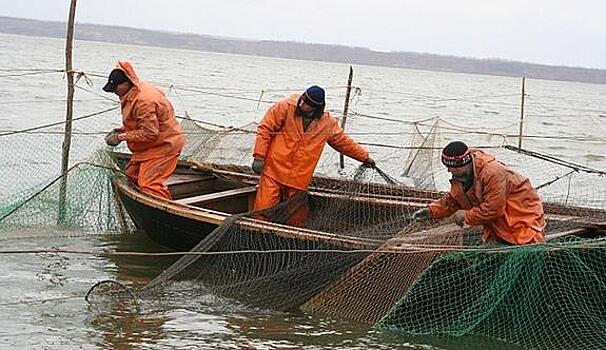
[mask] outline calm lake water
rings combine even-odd
[[[64,349],[69,348],[145,349],[149,348],[354,349],[509,349],[513,347],[484,339],[417,338],[299,313],[281,313],[243,308],[212,297],[198,286],[175,285],[175,294],[145,301],[139,313],[116,305],[92,306],[84,301],[84,294],[95,283],[106,278],[142,285],[172,263],[170,258],[105,258],[82,254],[0,254],[0,348]],[[89,74],[78,82],[74,116],[82,116],[116,106],[116,98],[100,91],[106,76],[119,58],[132,61],[140,76],[165,87],[179,114],[216,124],[237,126],[259,121],[269,104],[258,100],[272,101],[316,83],[327,88],[329,110],[342,110],[349,65],[85,42],[75,42],[74,67]],[[401,146],[410,146],[411,122],[439,116],[456,127],[497,134],[516,135],[519,128],[521,79],[361,66],[354,66],[354,84],[362,89],[351,105],[352,112],[383,118],[350,117],[347,129],[360,141]],[[528,80],[524,133],[524,146],[584,165],[606,170],[604,133],[606,129],[606,86],[580,83]],[[30,72],[23,69],[63,69],[64,41],[55,39],[0,35],[0,132],[23,129],[64,120],[65,81],[60,73],[13,76]],[[62,135],[54,133],[29,133],[0,136],[4,163],[0,168],[1,200],[30,187],[54,179],[59,172]],[[54,247],[81,251],[106,250],[158,252],[164,250],[139,234],[113,235],[59,230],[46,226],[38,229],[0,234],[3,250],[28,250]],[[73,145],[72,162],[85,159],[96,149],[102,147],[102,135],[121,121],[118,110],[73,125],[77,133]],[[401,172],[402,149],[371,147],[375,159],[395,174]],[[483,135],[472,140],[478,143],[496,144],[503,141],[501,137]],[[464,138],[468,136],[453,129],[444,129],[443,138]],[[517,145],[517,138],[509,136],[507,142]]]

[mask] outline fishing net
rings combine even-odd
[[[549,349],[600,348],[604,340],[604,308],[601,298],[604,293],[604,239],[591,237],[600,232],[582,232],[585,238],[568,237],[554,240],[548,245],[513,247],[480,244],[480,232],[475,229],[462,229],[448,222],[434,222],[423,225],[410,223],[409,216],[418,206],[390,202],[387,198],[404,198],[411,195],[398,186],[378,182],[380,178],[373,169],[360,169],[358,175],[374,180],[374,185],[366,182],[322,183],[323,191],[316,190],[317,182],[310,191],[263,212],[249,212],[233,215],[213,231],[182,258],[140,291],[141,298],[153,290],[182,280],[193,281],[214,294],[249,306],[285,310],[298,309],[334,318],[343,318],[417,335],[486,336],[528,348]],[[549,222],[548,233],[552,234],[587,227],[581,222]],[[300,210],[309,211],[309,220],[298,226],[291,222]],[[381,194],[381,201],[369,195]]]
[[[567,240],[545,245],[508,248],[498,247],[460,251],[443,255],[431,265],[408,291],[378,323],[378,327],[419,334],[462,336],[467,335],[485,335],[532,349],[602,349],[606,341],[606,304],[602,301],[606,292],[605,239],[586,239],[572,238]]]
[[[77,163],[70,168],[65,178],[67,184],[65,194],[61,193],[61,181],[63,177],[59,176],[43,186],[19,193],[9,199],[0,211],[0,225],[7,234],[3,238],[7,237],[9,232],[15,233],[22,232],[26,228],[47,228],[56,226],[66,228],[79,228],[83,230],[111,232],[124,232],[130,229],[123,207],[113,194],[113,186],[112,179],[114,174],[113,163],[108,153],[101,151],[86,161]],[[77,186],[85,186],[86,192],[82,188]]]
[[[516,247],[481,244],[479,229],[460,228],[447,221],[420,224],[409,222],[412,212],[441,195],[437,191],[408,188],[385,179],[376,169],[360,168],[349,181],[316,180],[308,192],[262,212],[245,212],[234,215],[220,225],[181,259],[142,290],[146,291],[181,280],[193,280],[217,295],[250,306],[286,310],[297,309],[334,318],[342,318],[417,335],[486,336],[524,347],[549,349],[600,348],[604,341],[605,311],[600,297],[604,292],[604,272],[603,253],[606,241],[599,236],[604,233],[604,190],[595,185],[604,183],[603,174],[575,164],[559,162],[539,154],[525,152],[507,145],[495,146],[492,151],[510,167],[531,169],[529,176],[545,197],[551,198],[545,205],[549,217],[547,229],[550,244]],[[434,125],[430,135],[420,138],[424,144],[410,153],[408,166],[421,179],[425,168],[437,177],[441,174],[430,167],[415,168],[415,162],[425,165],[439,158],[438,127]],[[249,185],[233,179],[235,187]],[[301,210],[308,219],[299,219]]]
[[[2,231],[1,239],[45,234],[58,231],[45,229],[60,227],[59,231],[69,235],[77,235],[104,232],[125,232],[133,228],[120,203],[114,195],[112,179],[116,173],[115,163],[103,141],[104,132],[97,131],[115,127],[116,107],[109,107],[100,112],[87,114],[74,122],[74,134],[71,142],[70,165],[65,177],[61,176],[61,150],[64,134],[61,125],[22,133],[6,133],[0,136],[5,147],[6,164],[0,168],[0,227]]]
[[[232,216],[194,247],[190,252],[207,254],[185,256],[146,287],[148,289],[182,278],[198,280],[216,294],[237,300],[248,305],[261,306],[285,310],[299,306],[326,285],[377,248],[386,237],[392,236],[408,223],[412,209],[382,202],[377,208],[372,198],[358,198],[363,191],[373,191],[368,183],[355,181],[344,185],[324,186],[322,192],[301,193],[273,208],[258,212],[248,212]],[[373,172],[369,169],[361,169],[358,175]],[[381,225],[381,235],[372,229]],[[351,200],[354,193],[358,196],[357,201]],[[364,174],[370,176],[381,177],[375,174]]]
[[[310,190],[263,212],[249,212],[250,203],[242,202],[236,207],[222,207],[220,202],[209,208],[233,214],[200,239],[183,245],[189,252],[148,285],[134,294],[137,299],[186,279],[219,296],[248,306],[284,310],[299,310],[332,318],[341,318],[416,335],[485,336],[529,348],[603,348],[606,321],[603,301],[605,278],[603,226],[606,221],[606,189],[603,172],[508,145],[501,137],[485,134],[465,134],[458,138],[471,145],[481,146],[506,165],[529,177],[543,198],[548,216],[547,234],[552,238],[548,244],[524,247],[487,246],[481,243],[479,229],[460,228],[448,221],[411,223],[411,214],[448,190],[448,174],[439,161],[440,149],[453,138],[444,133],[444,121],[437,119],[411,125],[408,147],[394,151],[368,146],[381,170],[361,167],[349,159],[344,170],[339,172],[337,152],[325,150]],[[126,151],[124,145],[113,149],[103,146],[103,134],[120,120],[115,109],[91,119],[78,120],[65,190],[57,167],[63,135],[58,128],[39,133],[5,135],[7,159],[0,178],[0,225],[3,239],[26,234],[28,228],[62,227],[67,234],[131,232],[136,227],[114,192],[114,181],[122,176],[112,151]],[[249,167],[256,128],[254,123],[235,128],[205,127],[187,117],[182,122],[187,142],[182,158],[192,161],[188,174],[220,177],[227,188],[245,188],[257,184]],[[130,297],[134,295],[120,284],[104,283],[94,290]],[[402,186],[401,182],[414,183],[415,187]],[[203,166],[211,167],[209,172],[200,171]],[[247,174],[241,178],[228,172]]]

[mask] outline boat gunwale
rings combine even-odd
[[[363,250],[374,249],[384,242],[384,240],[378,239],[372,239],[331,233],[323,231],[319,231],[302,228],[293,228],[292,226],[264,221],[252,218],[243,217],[239,220],[238,224],[252,231],[263,233],[273,233],[280,237],[311,241],[323,241],[350,249],[359,249]],[[216,225],[222,224],[231,214],[210,209],[183,204],[148,194],[142,193],[125,178],[117,178],[115,182],[116,189],[122,194],[143,205],[196,221],[201,221]]]
[[[244,217],[239,221],[253,231],[261,232],[265,230],[274,233],[282,237],[315,241],[324,241],[352,249],[373,249],[382,244],[384,240],[336,234],[324,231],[318,231],[301,228]],[[216,225],[219,225],[232,214],[187,204],[183,204],[139,192],[128,180],[120,180],[119,176],[115,183],[128,193],[132,199],[142,204],[179,216]],[[243,182],[258,181],[258,176],[244,172],[233,171],[230,169],[245,168],[241,166],[225,166],[208,163],[201,163],[194,160],[179,160],[176,174],[183,175],[190,175],[211,176],[215,178],[238,178],[248,180]],[[546,219],[561,222],[568,221],[586,225],[587,230],[597,226],[601,227],[606,224],[602,222],[592,222],[591,217],[583,218],[577,214],[579,210],[588,210],[592,212],[604,213],[606,210],[580,207],[565,207],[557,204],[545,203]],[[420,193],[424,193],[428,196],[423,198],[407,197],[401,197],[396,195],[374,194],[363,194],[349,198],[356,201],[389,205],[406,205],[416,207],[422,207],[427,205],[434,195],[441,192],[411,189]],[[345,197],[345,191],[331,188],[323,188],[312,183],[310,187],[310,195],[331,198]],[[131,156],[126,153],[114,153],[114,159],[127,159]],[[341,182],[345,180],[331,178],[317,177],[318,181]],[[402,190],[410,190],[405,185]],[[178,180],[170,185],[179,184]],[[571,233],[579,231],[575,229]]]

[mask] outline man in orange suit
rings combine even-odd
[[[452,175],[450,191],[440,199],[417,211],[411,216],[415,220],[438,219],[454,215],[455,222],[461,226],[483,226],[483,241],[499,241],[515,245],[544,242],[544,232],[545,222],[542,202],[537,192],[532,186],[529,179],[518,174],[497,161],[495,157],[479,149],[470,148],[463,142],[455,141],[448,144],[443,150],[441,160]]]
[[[311,86],[302,95],[293,95],[275,104],[267,111],[258,128],[254,151],[252,169],[260,175],[259,186],[253,210],[266,209],[307,190],[320,157],[326,143],[336,150],[367,165],[374,166],[374,161],[368,156],[368,151],[345,134],[335,118],[325,111],[325,90],[318,86]],[[299,211],[297,218],[289,221],[294,224],[300,226],[304,225],[306,214]]]
[[[112,130],[105,138],[107,145],[115,146],[124,140],[132,153],[131,159],[126,168],[126,173],[139,187],[141,191],[167,199],[172,197],[164,182],[171,176],[176,167],[179,156],[183,148],[185,141],[181,128],[175,117],[174,108],[162,91],[146,81],[140,80],[131,64],[125,61],[119,61],[115,69],[110,73],[108,81],[103,90],[107,92],[112,92],[119,96],[121,104],[123,127]]]

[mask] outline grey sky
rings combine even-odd
[[[487,58],[501,58],[529,62],[598,68],[606,68],[606,21],[602,18],[606,12],[606,0],[511,0],[503,1],[481,0],[306,0],[102,0],[78,0],[77,20],[81,22],[119,25],[143,28],[244,38],[286,40],[359,46],[386,51],[410,51]],[[62,21],[66,19],[69,0],[1,0],[0,15]]]

